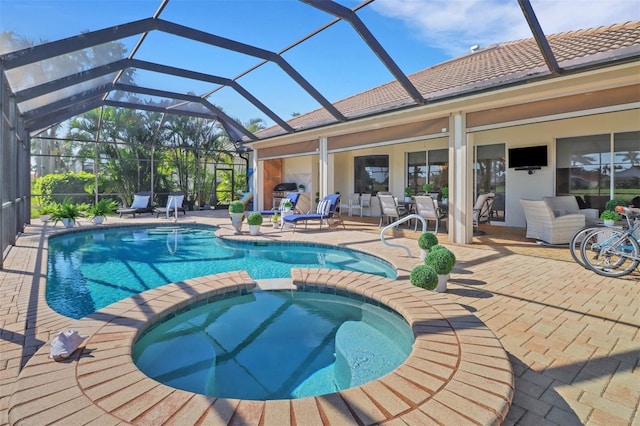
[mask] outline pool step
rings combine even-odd
[[[274,278],[272,279],[259,279],[255,280],[259,289],[263,290],[295,290],[296,288],[291,278]]]

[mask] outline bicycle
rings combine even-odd
[[[572,256],[575,261],[581,266],[587,269],[590,269],[585,263],[582,258],[581,250],[582,244],[587,236],[592,232],[596,231],[604,227],[604,225],[594,225],[583,228],[576,233],[571,239],[569,249]]]
[[[640,244],[635,234],[640,231],[640,209],[632,209],[627,207],[617,206],[616,211],[625,216],[628,225],[626,229],[604,227],[594,230],[585,237],[580,246],[582,258],[584,265],[598,274],[609,277],[621,277],[634,271],[640,263]],[[633,225],[631,218],[636,218]]]

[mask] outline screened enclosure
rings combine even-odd
[[[556,21],[551,11],[539,21],[529,0],[504,1],[499,12],[485,16],[504,25],[504,33],[486,36],[479,26],[451,22],[450,28],[435,35],[435,27],[411,20],[416,13],[392,1],[311,0],[276,2],[269,1],[195,2],[169,0],[103,1],[0,0],[0,86],[1,112],[0,229],[3,255],[42,205],[69,197],[85,203],[109,197],[126,206],[136,192],[152,192],[154,204],[163,205],[169,192],[183,192],[189,208],[222,207],[248,189],[247,179],[251,174],[250,143],[399,110],[422,106],[443,99],[456,82],[436,93],[429,92],[430,82],[408,77],[422,70],[477,50],[479,41],[485,44],[534,36],[541,77],[552,77],[568,70],[561,70],[541,28]],[[377,87],[388,85],[394,89],[374,102],[357,105],[339,102]],[[375,182],[358,181],[365,192],[372,186],[388,187],[384,173],[387,166],[382,158],[380,163],[365,166],[378,168]],[[445,3],[423,2],[424,14],[436,16]],[[473,76],[477,84],[484,78],[480,71]],[[460,18],[475,20],[474,13]]]

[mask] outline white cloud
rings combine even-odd
[[[371,5],[375,10],[384,16],[401,20],[412,31],[429,46],[439,48],[453,56],[467,52],[470,46],[477,44],[484,46],[495,43],[533,37],[517,0],[377,0]],[[544,33],[550,34],[635,20],[640,20],[640,5],[638,0],[532,0],[531,3]]]

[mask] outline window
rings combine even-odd
[[[434,191],[439,191],[444,187],[448,186],[448,149],[440,149],[434,150],[414,152],[407,153],[407,162],[406,185],[412,188],[414,194],[418,193],[423,191],[423,185],[427,183],[431,184]]]
[[[437,150],[432,150],[428,151],[428,183],[432,185],[434,189],[440,190],[445,187],[448,187],[448,149],[441,149]]]
[[[354,192],[359,193],[368,193],[374,195],[379,191],[389,191],[389,155],[375,155],[373,156],[362,156],[354,158]]]
[[[406,186],[412,188],[414,195],[422,190],[423,184],[426,183],[427,172],[426,161],[426,151],[421,151],[419,152],[413,152],[407,153],[407,173]]]
[[[640,132],[625,132],[612,135],[605,134],[556,139],[556,195],[566,194],[583,196],[585,202],[593,208],[603,210],[605,202],[615,196],[629,202],[640,193],[640,137]],[[611,143],[613,138],[613,147]]]
[[[613,166],[614,174],[614,197],[623,199],[630,203],[634,197],[640,195],[640,132],[628,132],[614,135],[614,162]]]
[[[505,168],[506,164],[505,157],[505,144],[480,145],[476,149],[476,160],[474,164],[474,187],[475,189],[474,200],[477,200],[478,195],[491,192],[495,194],[490,221],[505,221],[506,200],[505,195],[506,179]]]

